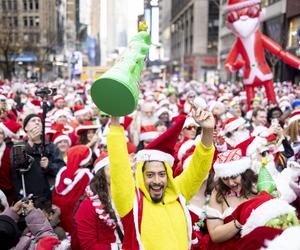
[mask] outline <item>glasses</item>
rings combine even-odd
[[[251,6],[253,7],[246,8],[240,9],[242,10],[235,11],[231,11],[231,12],[227,14],[227,21],[230,23],[232,23],[238,20],[239,20],[240,16],[247,16],[251,18],[255,18],[259,16],[260,10],[260,8],[256,6]]]
[[[197,130],[197,127],[195,126],[189,126],[184,129],[186,129],[190,131],[191,130]]]
[[[195,98],[195,96],[188,96],[188,98]]]
[[[107,115],[101,115],[101,118],[109,118],[111,116]]]

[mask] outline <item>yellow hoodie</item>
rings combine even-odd
[[[178,201],[179,194],[183,195],[187,202],[195,195],[209,171],[212,163],[214,152],[214,146],[208,148],[199,142],[193,154],[192,159],[187,169],[179,176],[174,179],[172,176],[172,171],[168,162],[165,162],[168,178],[168,183],[164,194],[163,201],[159,203],[153,203],[144,183],[142,170],[143,162],[138,163],[136,174],[136,181],[137,187],[143,192],[143,206],[141,228],[141,240],[143,245],[146,250],[181,250],[188,249],[188,234],[187,223],[183,208]],[[117,126],[111,126],[107,139],[108,152],[110,163],[111,187],[113,201],[120,216],[123,218],[133,210],[133,205],[135,198],[135,184],[132,173],[127,151],[126,140],[124,134],[123,127]],[[125,231],[125,239],[126,237],[126,229]]]

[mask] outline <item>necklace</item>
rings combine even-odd
[[[97,194],[95,195],[92,191],[90,187],[91,186],[87,186],[85,191],[89,199],[90,199],[95,210],[98,215],[99,219],[104,221],[106,224],[107,225],[113,229],[117,228],[116,227],[116,224],[114,220],[110,217],[110,215],[105,212],[104,207],[105,207],[101,202]]]

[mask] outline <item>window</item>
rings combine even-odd
[[[7,8],[8,10],[12,10],[12,4],[11,0],[8,0],[7,3]]]
[[[13,27],[13,24],[12,17],[7,17],[8,23],[8,27]]]
[[[2,23],[4,28],[7,27],[7,20],[6,16],[3,16],[2,19]]]
[[[37,15],[35,18],[35,26],[37,26],[38,28],[40,21],[38,16]]]
[[[15,16],[13,18],[14,22],[13,20],[14,24],[14,27],[17,27],[18,25],[18,18],[19,17]]]
[[[13,10],[17,10],[18,9],[17,6],[17,0],[13,0],[12,5]]]
[[[39,0],[35,0],[35,9],[38,10],[39,8]]]
[[[34,19],[31,15],[29,18],[29,26],[32,27],[34,26]]]
[[[23,9],[26,11],[28,9],[27,0],[23,0]]]
[[[26,27],[28,26],[28,21],[26,16],[24,17],[23,18],[23,26]]]
[[[29,10],[33,10],[33,0],[29,0]]]
[[[6,11],[6,0],[2,0],[2,10],[5,11]]]

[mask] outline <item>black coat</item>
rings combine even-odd
[[[50,142],[46,142],[45,150],[43,151],[41,145],[35,144],[32,148],[27,142],[25,145],[25,150],[27,154],[33,158],[33,162],[32,162],[28,171],[24,172],[26,195],[32,194],[37,197],[44,197],[51,200],[51,187],[54,183],[56,175],[60,168],[64,166],[65,164],[58,150],[55,145]],[[16,169],[13,159],[13,154],[11,153],[12,168],[12,172],[13,180],[15,191],[15,199],[18,200],[22,198],[22,193],[19,192],[22,190],[22,180],[20,171]],[[44,151],[44,155],[49,159],[49,165],[46,171],[40,165],[40,161],[43,154]]]

